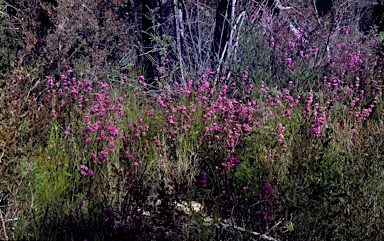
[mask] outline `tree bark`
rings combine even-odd
[[[220,0],[220,1],[217,8],[216,15],[216,21],[214,34],[213,51],[213,57],[219,59],[220,59],[223,53],[226,44],[229,39],[230,35],[231,28],[230,24],[231,18],[232,0]]]
[[[154,23],[153,21],[157,19],[151,19],[152,15],[156,12],[160,6],[158,0],[143,0],[142,3],[142,42],[144,49],[143,65],[146,69],[146,82],[153,85],[158,75],[157,71],[156,64],[159,60],[159,52],[153,52],[154,43],[153,42],[152,37],[155,33],[154,28]]]
[[[155,84],[156,79],[160,77],[158,70],[158,67],[169,61],[174,63],[179,60],[179,67],[182,68],[181,51],[182,53],[180,31],[182,22],[180,16],[181,11],[179,1],[177,0],[142,0],[142,41],[146,57],[144,59],[144,65],[147,66],[147,83]],[[154,37],[164,40],[165,36],[170,37],[171,39],[170,47],[164,49],[164,46],[158,46],[156,42],[153,38]],[[158,47],[162,47],[164,51],[160,54]],[[154,16],[154,19],[149,18],[149,16]],[[169,59],[166,62],[165,59]]]

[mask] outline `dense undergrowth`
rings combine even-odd
[[[384,236],[384,161],[384,127],[383,78],[383,35],[374,31],[364,36],[350,23],[341,22],[341,17],[318,19],[311,15],[297,20],[297,26],[306,26],[292,30],[288,15],[281,14],[278,20],[271,21],[267,11],[261,12],[251,3],[239,33],[237,55],[223,67],[226,73],[219,73],[206,65],[201,73],[191,68],[188,81],[184,82],[168,76],[166,67],[160,67],[161,77],[155,87],[149,86],[139,68],[131,68],[128,73],[120,73],[113,67],[99,80],[91,70],[81,72],[86,65],[79,59],[75,64],[64,62],[63,66],[49,73],[38,65],[24,64],[22,59],[3,72],[0,81],[0,163],[2,195],[9,193],[6,200],[1,202],[1,239],[20,240],[247,240],[253,239],[276,240],[381,240]]]

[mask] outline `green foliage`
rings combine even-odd
[[[0,65],[0,78],[7,70],[8,69],[9,71],[9,62],[5,61],[9,58],[9,54],[7,50],[6,45],[4,41],[6,36],[4,35],[6,34],[5,31],[3,24],[3,18],[5,18],[6,17],[4,11],[4,6],[2,1],[0,1],[0,44],[0,60],[1,58]]]

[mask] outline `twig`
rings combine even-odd
[[[259,237],[265,240],[272,241],[278,241],[278,240],[272,237],[268,236],[265,234],[259,233],[254,231],[248,230],[242,227],[240,227],[236,225],[227,224],[219,222],[219,223],[214,224],[212,225],[218,228],[224,228],[222,229],[232,228],[239,231],[244,232],[246,232]],[[213,224],[204,223],[205,226],[210,226]]]
[[[231,19],[230,26],[231,30],[229,34],[229,38],[228,43],[229,43],[228,52],[226,56],[226,58],[225,63],[229,64],[228,63],[230,56],[231,53],[233,48],[232,44],[234,36],[236,30],[235,21],[235,16],[236,0],[232,0],[232,5],[231,3],[232,9],[231,7],[230,21]]]
[[[13,27],[0,27],[0,30],[18,30],[21,29],[17,27],[11,28]]]
[[[281,10],[288,10],[293,8],[291,7],[286,7],[282,6],[281,2],[279,1],[281,0],[275,0],[275,3],[277,7]]]
[[[240,34],[240,30],[243,24],[243,21],[246,13],[244,10],[238,17],[234,26],[231,31],[231,38],[235,36],[237,37],[235,42],[233,46],[230,47],[232,47],[231,51],[228,51],[227,59],[227,63],[229,62],[229,58],[231,53],[233,52],[233,59],[236,59],[237,55],[237,50],[239,42]],[[231,75],[231,71],[229,71],[227,75],[227,80],[229,79]],[[233,42],[232,38],[230,41]],[[235,32],[236,30],[236,34]]]
[[[285,218],[282,219],[273,226],[268,232],[269,232],[277,227],[281,224],[284,219]]]
[[[0,216],[2,224],[2,227],[4,235],[5,240],[8,240],[8,238],[5,225],[5,221],[3,215],[3,213],[0,209]]]
[[[2,158],[4,155],[5,153],[5,149],[0,156],[0,165],[2,162]]]
[[[16,218],[11,218],[13,219],[8,219],[4,221],[6,222],[10,222],[17,221],[20,219]]]
[[[220,38],[219,49],[221,49],[221,45],[222,45],[224,31],[223,31],[225,24],[229,24],[225,22],[227,21],[228,23],[230,19],[231,21],[231,25],[233,21],[231,20],[235,16],[231,15],[230,15],[228,19],[228,11],[234,12],[235,7],[234,5],[230,6],[233,7],[229,10],[230,3],[228,1],[226,8],[225,14],[223,17],[225,18],[222,25],[222,29]],[[220,57],[217,69],[216,70],[216,74],[217,76],[220,72],[221,68],[223,64],[224,58],[226,56],[227,52],[230,47],[230,42],[232,39],[232,29],[230,32],[229,40],[226,41],[223,49]],[[231,1],[232,4],[236,4],[236,1],[234,0]],[[217,81],[217,77],[214,83],[214,86],[216,86]],[[230,27],[234,26],[232,25],[228,26]]]
[[[17,11],[21,12],[21,10],[17,8],[3,0],[3,3],[5,3],[5,7],[9,7],[8,6],[16,10]]]
[[[174,9],[175,15],[176,35],[176,46],[179,60],[180,70],[182,80],[182,84],[185,85],[186,83],[184,74],[184,70],[182,58],[181,43],[181,34],[180,32],[184,33],[182,26],[182,13],[181,9],[178,8],[178,1],[176,0],[174,0]]]
[[[321,24],[319,17],[319,15],[316,5],[316,0],[313,0],[313,4],[316,15],[317,21],[318,19],[318,24]]]
[[[30,88],[27,95],[27,99],[28,99],[32,90],[33,90],[39,85],[40,81],[39,80],[37,81],[36,82],[33,87]]]

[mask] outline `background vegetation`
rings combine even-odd
[[[314,240],[382,240],[384,236],[384,161],[384,124],[383,81],[384,40],[382,18],[366,16],[382,9],[382,5],[349,1],[331,1],[329,6],[303,1],[241,1],[232,4],[233,12],[224,20],[230,30],[224,51],[219,54],[214,50],[216,14],[219,2],[179,1],[184,7],[181,38],[176,40],[166,22],[158,22],[160,7],[143,14],[141,1],[34,1],[0,1],[0,188],[0,238],[6,240]],[[151,46],[143,46],[142,21],[143,17],[155,24],[145,33],[150,35]]]

